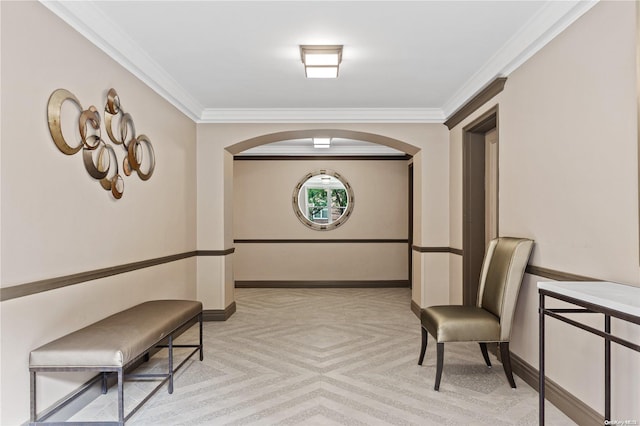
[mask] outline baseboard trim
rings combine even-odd
[[[421,307],[420,309],[420,307],[415,301],[411,300],[411,310],[416,316],[416,317],[420,318]]]
[[[302,281],[290,280],[276,280],[272,281],[264,280],[259,281],[235,281],[235,288],[390,288],[410,287],[408,280],[369,280],[323,281],[301,280]]]
[[[234,301],[228,306],[224,309],[216,310],[203,310],[203,321],[225,321],[233,315],[236,311],[236,302]]]
[[[582,426],[603,426],[605,417],[597,412],[550,379],[545,378],[545,398],[575,422]],[[513,373],[517,375],[535,390],[539,390],[539,371],[521,358],[511,352],[511,361]]]

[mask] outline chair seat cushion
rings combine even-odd
[[[487,311],[479,307],[473,306],[433,306],[421,310],[421,325],[435,338],[438,343],[463,341],[482,342],[495,342],[500,340],[500,329],[499,318]]]

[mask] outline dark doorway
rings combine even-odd
[[[482,265],[488,241],[498,235],[497,228],[497,220],[498,168],[497,161],[498,147],[497,143],[498,111],[497,105],[463,129],[463,305],[475,305],[477,301],[478,288]]]

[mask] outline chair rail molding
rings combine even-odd
[[[161,257],[104,268],[82,272],[74,274],[51,278],[0,288],[0,302],[27,296],[56,289],[133,271],[162,264],[181,260],[196,256],[226,256],[234,253],[235,247],[223,250],[197,250]]]

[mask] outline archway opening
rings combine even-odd
[[[408,287],[411,280],[411,221],[413,211],[409,170],[410,158],[421,149],[402,141],[379,134],[339,129],[310,129],[270,133],[247,139],[226,147],[227,151],[234,155],[233,168],[233,223],[235,287]],[[291,207],[292,188],[308,173],[320,169],[336,170],[353,185],[355,205],[352,216],[340,227],[327,232],[321,232],[302,225]],[[311,138],[318,136],[359,141],[390,148],[382,155],[306,155],[294,150],[286,152],[287,144],[282,142],[306,140],[311,148]],[[261,155],[249,155],[267,144],[279,145],[285,151],[275,151],[278,155],[267,155],[268,151],[261,151]]]
[[[227,151],[234,155],[236,155],[253,148],[272,143],[284,141],[308,139],[321,136],[331,138],[361,141],[386,146],[405,153],[411,157],[421,150],[415,146],[394,138],[378,134],[359,131],[339,129],[319,129],[312,129],[285,131],[276,132],[262,135],[238,142],[226,147]]]

